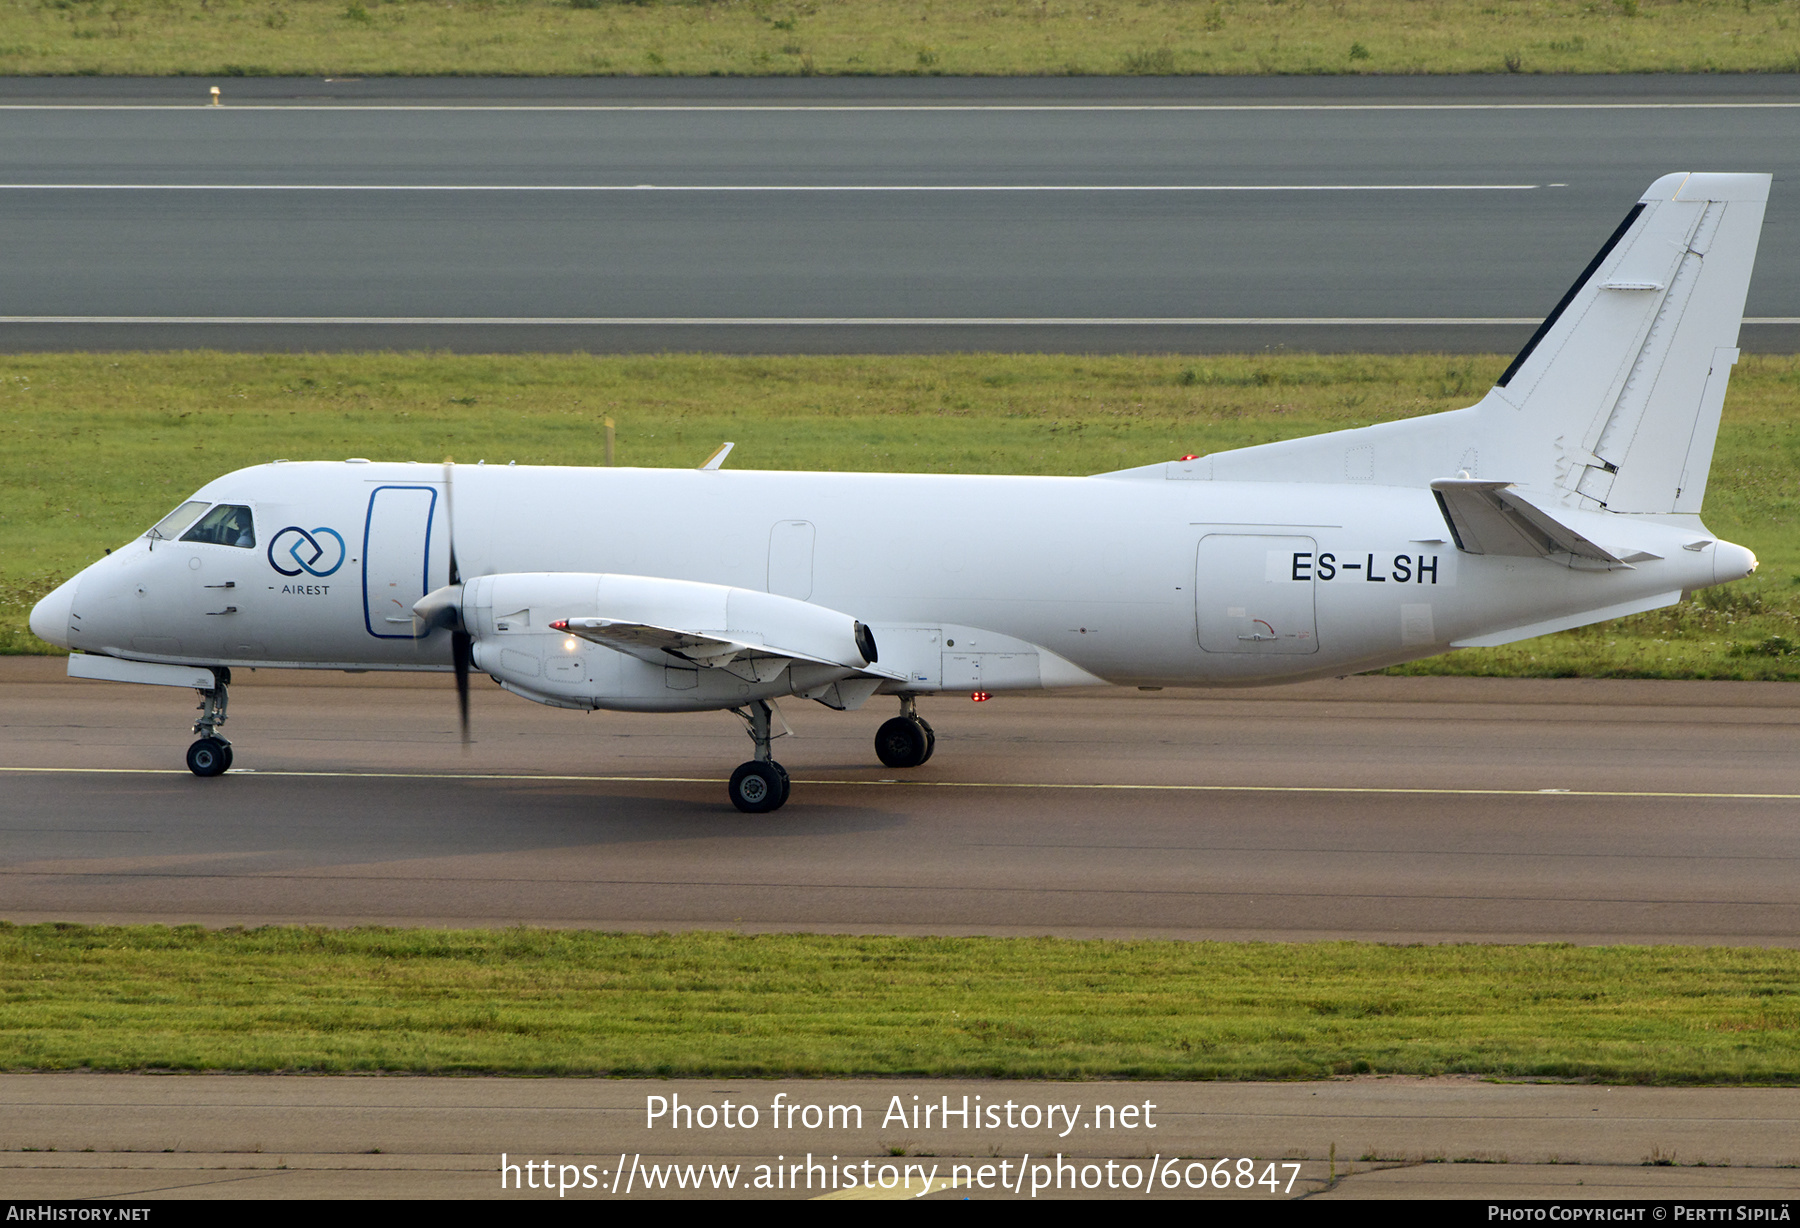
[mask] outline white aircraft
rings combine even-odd
[[[730,778],[730,801],[747,813],[780,808],[790,784],[770,753],[775,700],[793,695],[851,711],[878,693],[898,697],[900,711],[875,736],[883,764],[915,767],[932,756],[934,733],[915,711],[916,695],[1099,685],[1236,686],[1345,675],[1464,647],[1495,645],[1669,605],[1693,590],[1747,576],[1757,564],[1749,549],[1716,539],[1699,517],[1769,187],[1767,174],[1665,175],[1648,189],[1487,395],[1468,409],[1080,478],[722,471],[725,447],[698,470],[272,462],[211,481],[139,539],[86,568],[35,606],[29,625],[40,638],[71,649],[71,676],[196,688],[203,702],[187,764],[200,777],[227,771],[233,751],[221,734],[232,667],[455,671],[467,738],[467,675],[474,668],[520,696],[559,708],[646,711],[734,710],[745,721],[756,751]]]

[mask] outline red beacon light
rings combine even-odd
[[[983,691],[974,691],[971,695],[972,701],[978,703],[985,702],[992,698],[990,693]]]
[[[1178,458],[1182,462],[1200,459],[1200,454],[1189,454]]]

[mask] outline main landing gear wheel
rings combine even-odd
[[[778,809],[787,802],[791,786],[788,775],[780,765],[770,760],[752,760],[741,765],[734,771],[729,784],[729,795],[734,806],[741,812],[755,814],[768,813]]]
[[[930,758],[935,746],[935,736],[930,726],[922,719],[913,715],[902,715],[889,720],[880,727],[875,738],[876,753],[883,764],[893,768],[907,768],[920,766]]]
[[[773,760],[770,748],[772,739],[771,722],[773,708],[768,701],[758,700],[733,711],[744,720],[755,747],[756,758],[739,766],[730,779],[728,793],[733,805],[741,812],[753,814],[769,813],[782,807],[788,800],[791,787],[788,775],[784,768]]]
[[[186,757],[187,765],[194,775],[205,778],[221,775],[229,768],[232,758],[230,745],[221,739],[208,736],[195,741],[188,749]]]

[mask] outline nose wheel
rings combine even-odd
[[[198,777],[209,778],[223,774],[231,767],[233,756],[231,744],[217,733],[218,727],[225,723],[228,697],[229,671],[221,666],[213,669],[215,684],[211,690],[199,690],[201,715],[193,727],[193,732],[202,735],[187,749],[186,761],[189,770]]]
[[[205,778],[221,775],[230,768],[232,761],[232,749],[229,743],[216,737],[203,737],[190,745],[186,755],[187,766],[194,775]]]

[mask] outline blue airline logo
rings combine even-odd
[[[317,527],[309,532],[297,526],[287,526],[276,533],[270,541],[267,556],[272,567],[280,574],[291,577],[304,573],[321,578],[334,574],[342,565],[346,556],[345,544],[340,534],[327,527]],[[294,566],[285,566],[283,561],[291,561]]]

